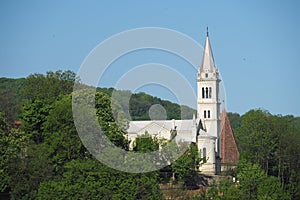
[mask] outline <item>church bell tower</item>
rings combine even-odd
[[[208,31],[207,30],[206,38],[201,66],[199,67],[197,81],[197,90],[198,95],[197,102],[197,118],[201,120],[205,131],[208,135],[213,136],[217,138],[215,144],[216,156],[220,156],[220,144],[219,140],[220,136],[220,106],[219,89],[219,85],[220,81],[219,74],[217,67],[215,66],[214,59],[210,43]]]

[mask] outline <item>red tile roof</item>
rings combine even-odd
[[[223,109],[221,115],[221,132],[220,137],[221,155],[221,159],[222,157],[221,163],[226,164],[235,164],[238,162],[239,156],[239,152],[237,147],[237,143],[235,138],[234,133],[231,127],[230,123],[229,118],[225,109]]]

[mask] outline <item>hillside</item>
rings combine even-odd
[[[6,78],[0,78],[0,111],[4,113],[8,121],[13,122],[16,118],[17,120],[17,115],[20,109],[22,99],[21,90],[25,83],[25,78],[14,79]]]
[[[132,120],[148,120],[150,119],[148,111],[151,106],[156,104],[160,104],[166,111],[166,119],[192,119],[193,114],[197,114],[195,110],[187,106],[181,106],[175,103],[152,96],[148,94],[142,92],[138,93],[132,93],[131,91],[119,90],[115,90],[112,88],[97,88],[97,92],[102,92],[110,96],[111,96],[114,90],[115,98],[117,95],[117,100],[124,110],[129,112],[130,116]],[[33,93],[49,93],[48,97],[49,96],[56,96],[59,94],[52,95],[56,87],[52,84],[43,83],[46,81],[40,78],[44,75],[38,74],[34,74],[36,75],[31,75],[27,78],[21,78],[15,79],[2,77],[0,80],[0,111],[4,113],[7,118],[11,121],[18,119],[18,114],[20,110],[22,104],[26,103],[28,97]],[[126,99],[131,99],[126,103]],[[33,81],[32,80],[33,78],[38,79]],[[69,91],[65,92],[68,93]]]

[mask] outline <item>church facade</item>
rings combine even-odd
[[[233,166],[237,163],[239,155],[236,142],[225,108],[221,112],[220,109],[221,105],[219,93],[219,87],[220,79],[218,70],[215,64],[211,46],[208,33],[207,32],[202,61],[202,62],[198,70],[197,79],[197,115],[189,120],[162,120],[140,121],[130,121],[128,130],[127,131],[127,137],[131,142],[131,149],[134,145],[135,138],[140,135],[148,134],[159,139],[171,139],[171,133],[174,129],[177,132],[176,141],[196,142],[201,157],[205,161],[200,164],[199,170],[203,173],[214,174],[227,169]]]

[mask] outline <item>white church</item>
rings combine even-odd
[[[227,115],[224,108],[220,115],[220,108],[221,104],[219,94],[219,87],[220,79],[218,70],[215,64],[208,33],[207,33],[201,65],[198,70],[197,85],[197,116],[195,116],[190,120],[163,120],[141,121],[130,121],[128,130],[127,131],[127,138],[131,141],[131,145],[134,145],[134,141],[137,136],[147,133],[159,139],[171,139],[171,131],[176,129],[177,133],[176,140],[179,141],[181,140],[196,143],[200,152],[201,157],[207,162],[200,164],[199,170],[201,173],[214,174],[227,169],[233,166],[237,163],[239,155],[235,138]]]

